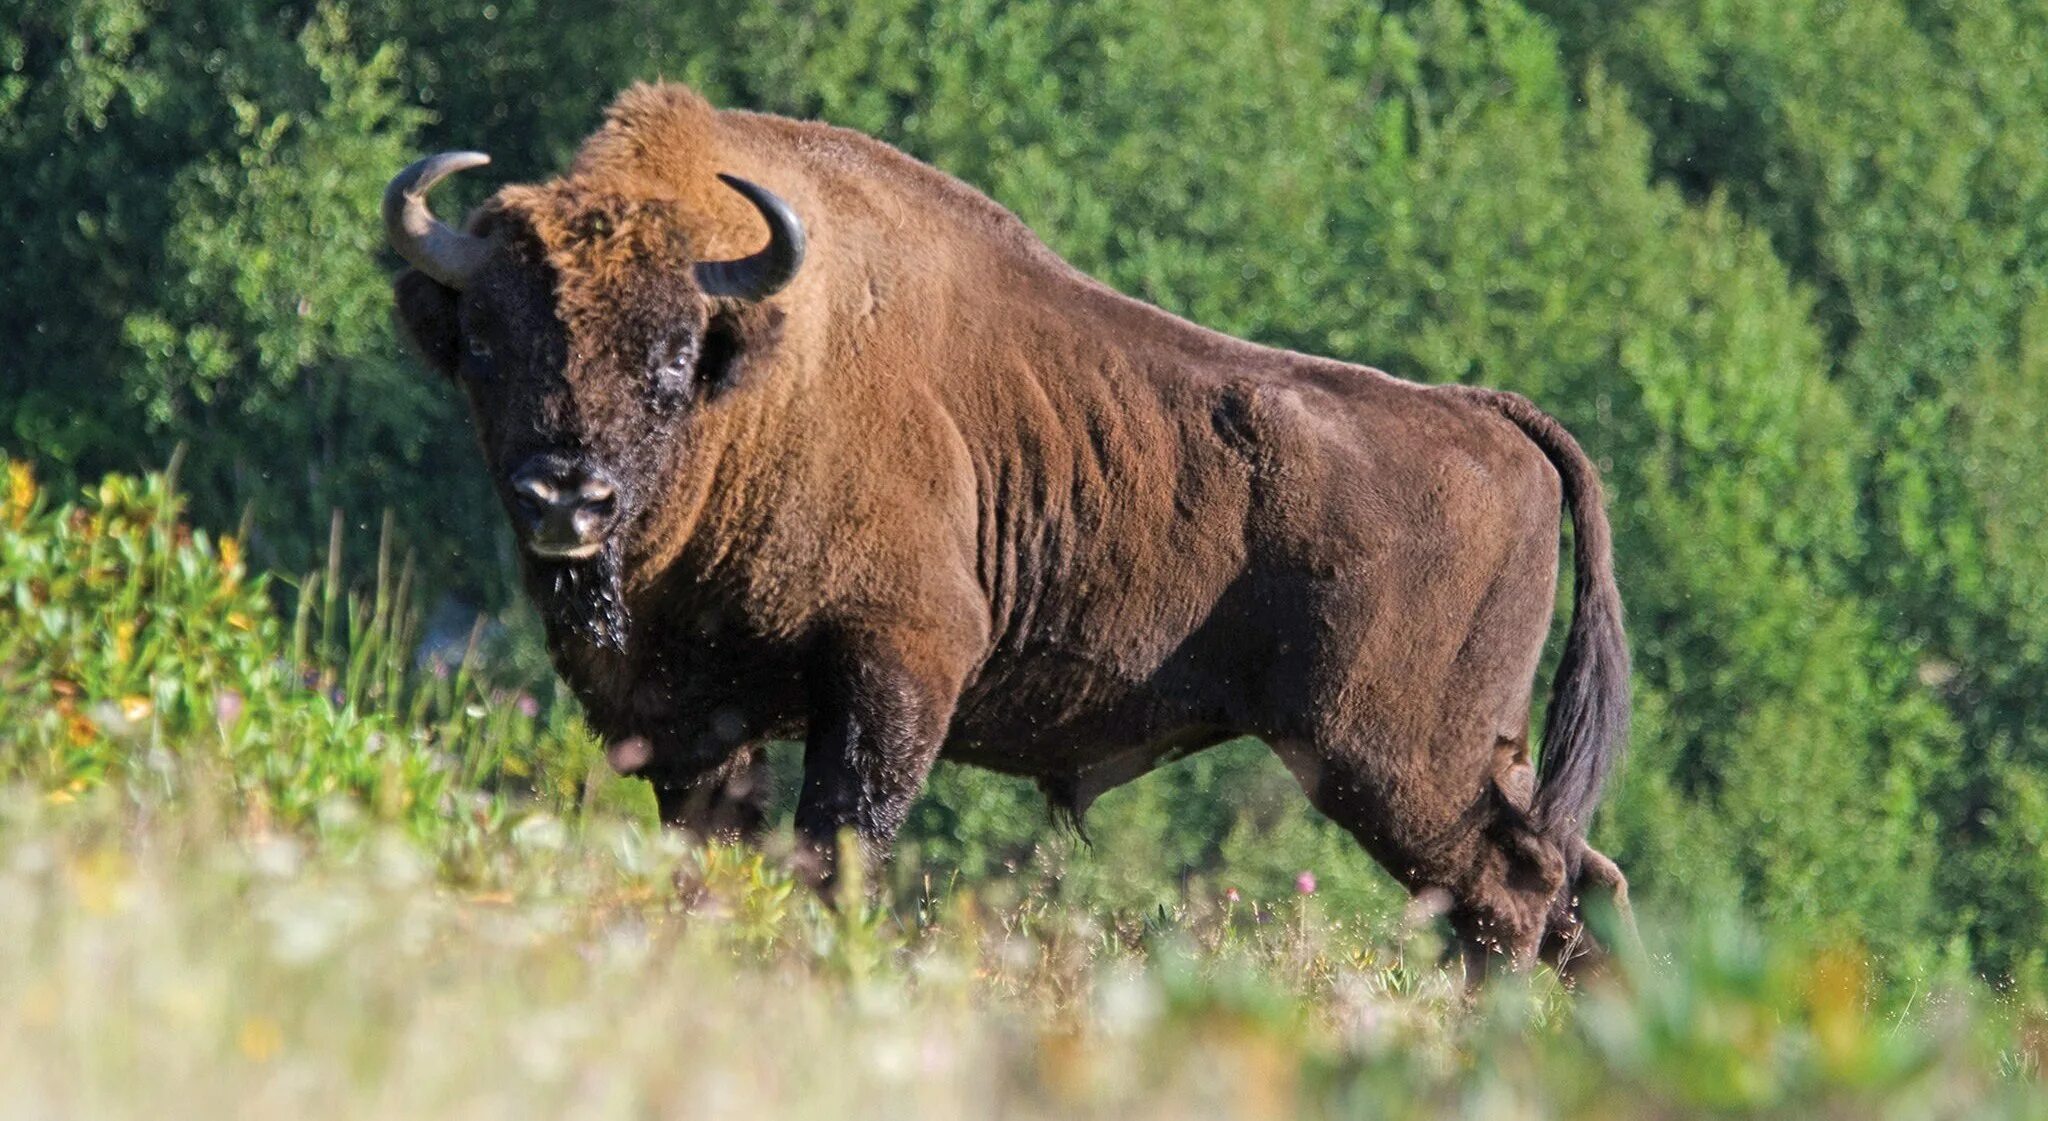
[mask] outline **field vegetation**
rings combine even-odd
[[[18,0],[0,27],[0,452],[0,1111],[40,1116],[296,1111],[311,1115],[816,1113],[1955,1116],[2040,1114],[2048,991],[2048,359],[2048,0],[1215,0],[757,0],[426,6],[378,0]],[[424,150],[484,148],[493,167],[449,187],[446,214],[489,184],[553,172],[621,86],[655,75],[692,82],[719,104],[822,118],[880,136],[990,192],[1087,272],[1213,327],[1426,380],[1517,389],[1566,421],[1606,474],[1636,670],[1636,734],[1593,832],[1629,873],[1651,945],[1607,986],[1567,997],[1545,976],[1507,981],[1469,1007],[1436,966],[1440,930],[1405,920],[1400,893],[1253,742],[1220,747],[1104,797],[1080,837],[1054,824],[1031,787],[943,765],[874,892],[829,909],[781,875],[787,824],[762,855],[691,848],[653,828],[649,791],[609,773],[512,592],[512,553],[454,392],[396,342],[376,200],[388,176]]]
[[[1961,971],[1889,985],[1860,946],[1760,933],[1735,919],[1650,918],[1650,950],[1575,994],[1546,974],[1507,977],[1474,998],[1442,961],[1441,930],[1354,908],[1307,869],[1282,893],[1234,888],[1228,868],[1157,906],[1105,887],[1090,866],[1123,862],[1114,851],[1043,845],[1019,866],[978,874],[914,844],[886,883],[847,882],[830,902],[797,887],[782,868],[789,835],[759,850],[695,845],[655,825],[644,784],[612,776],[566,706],[492,688],[470,664],[413,663],[403,571],[387,565],[352,593],[332,568],[277,589],[245,570],[237,538],[190,529],[169,480],[110,476],[76,502],[60,504],[13,462],[0,566],[0,944],[0,1099],[8,1116],[590,1117],[707,1116],[1580,1117],[1688,1116],[2031,1117],[2048,1115],[2041,1077],[2048,1025],[2035,1004],[1991,992]]]

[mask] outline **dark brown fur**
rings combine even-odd
[[[1568,433],[1521,397],[1486,390],[1416,385],[1377,371],[1226,338],[1116,293],[1064,264],[1010,214],[963,184],[866,137],[827,126],[712,108],[679,86],[640,86],[624,94],[561,180],[502,189],[469,226],[498,240],[492,264],[461,296],[414,272],[397,282],[401,316],[433,365],[464,374],[486,456],[499,483],[527,456],[553,450],[601,464],[621,482],[623,526],[601,556],[574,566],[530,560],[527,582],[548,621],[555,660],[626,767],[655,779],[672,821],[717,820],[721,791],[758,782],[751,747],[767,736],[807,737],[798,829],[822,851],[843,827],[883,850],[940,755],[1034,779],[1069,812],[1170,758],[1248,733],[1271,743],[1314,800],[1411,889],[1448,894],[1452,922],[1473,955],[1503,950],[1520,963],[1576,940],[1579,880],[1620,890],[1620,875],[1582,839],[1627,722],[1627,656],[1597,475]],[[721,170],[750,178],[789,200],[810,231],[810,257],[790,288],[755,306],[705,299],[691,280],[690,263],[751,253],[766,236],[748,204],[713,178]],[[1553,610],[1561,503],[1575,521],[1575,611],[1551,706],[1540,775],[1530,769],[1530,693]],[[696,371],[680,384],[653,376],[666,357],[692,346]]]

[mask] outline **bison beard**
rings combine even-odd
[[[596,556],[586,560],[569,562],[529,561],[529,592],[551,636],[572,635],[601,650],[624,652],[629,621],[624,601],[621,559],[616,541],[611,542]]]

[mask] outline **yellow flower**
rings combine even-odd
[[[226,618],[228,625],[235,629],[245,631],[252,629],[253,624],[248,615],[239,611],[233,611],[228,614]]]
[[[70,886],[75,897],[89,914],[107,915],[124,908],[129,892],[129,872],[126,861],[119,853],[107,850],[96,850],[73,860],[66,869]]]
[[[1835,948],[1818,954],[1806,982],[1806,1000],[1814,1034],[1825,1062],[1835,1070],[1846,1069],[1856,1060],[1865,1043],[1866,972],[1861,955],[1851,949]]]
[[[149,699],[141,695],[130,695],[121,699],[119,706],[123,717],[131,723],[139,723],[149,717],[153,707]]]
[[[7,499],[6,506],[8,518],[13,526],[19,527],[24,524],[37,496],[38,490],[30,465],[23,461],[8,460],[6,464],[7,470]]]
[[[131,658],[133,653],[133,640],[137,633],[139,625],[133,620],[125,620],[116,625],[115,640],[115,659],[117,663],[125,665]]]
[[[242,573],[242,550],[238,540],[232,536],[224,535],[219,539],[218,548],[219,567],[225,584],[231,588],[236,586]]]
[[[244,1056],[256,1062],[266,1062],[281,1050],[283,1042],[281,1027],[271,1018],[259,1015],[250,1017],[243,1022],[237,1037],[238,1046]]]
[[[67,732],[70,740],[74,746],[84,746],[93,742],[99,734],[99,729],[89,717],[80,712],[72,712],[67,719]]]

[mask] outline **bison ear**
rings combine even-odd
[[[705,389],[709,399],[714,399],[742,385],[768,364],[780,341],[784,319],[781,309],[763,304],[727,304],[713,314],[706,325],[697,366],[697,383]]]
[[[415,269],[408,269],[397,277],[393,284],[397,319],[416,350],[428,365],[446,376],[455,376],[461,354],[461,336],[457,305],[458,293]]]

